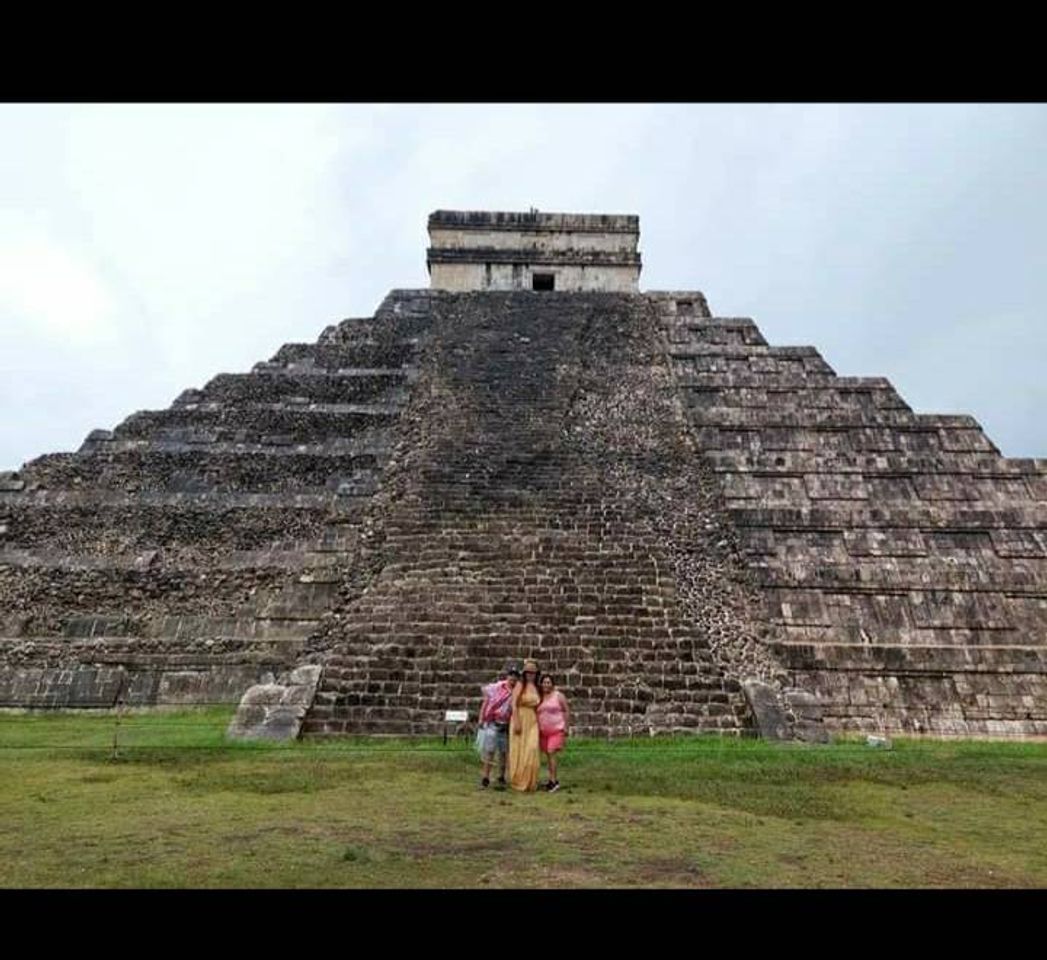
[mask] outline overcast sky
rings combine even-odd
[[[772,344],[815,344],[839,375],[887,376],[917,412],[972,414],[1007,456],[1047,456],[1047,163],[1047,108],[1043,105],[54,105],[8,104],[0,113],[0,470],[47,452],[76,449],[91,428],[111,428],[136,410],[164,408],[186,387],[199,387],[219,371],[246,371],[289,341],[313,341],[325,326],[345,317],[370,315],[390,288],[426,286],[426,216],[438,208],[623,213],[640,215],[641,289],[699,289],[719,316],[752,316]]]

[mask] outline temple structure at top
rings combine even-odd
[[[599,215],[562,213],[453,211],[439,210],[430,215],[428,223],[430,242],[427,257],[431,288],[450,291],[519,290],[583,292],[594,291],[637,293],[642,260],[637,249],[640,217],[633,215]]]

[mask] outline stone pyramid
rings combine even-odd
[[[1006,736],[1047,735],[1047,462],[1003,458],[971,417],[916,415],[883,378],[837,377],[813,347],[769,347],[752,320],[712,317],[701,292],[639,292],[636,217],[439,212],[430,217],[432,290],[393,290],[373,316],[329,326],[314,344],[289,344],[247,374],[222,374],[160,411],[134,414],[112,431],[94,431],[77,453],[47,455],[0,479],[0,706],[41,708],[236,703],[250,690],[285,690],[303,664],[316,666],[292,710],[307,735],[440,732],[446,709],[476,709],[480,686],[511,660],[534,656],[571,698],[576,730],[596,734],[781,731],[827,730]]]

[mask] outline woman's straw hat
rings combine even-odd
[[[538,673],[538,668],[537,663],[531,659],[526,659],[523,665],[522,672],[524,673],[531,672]]]

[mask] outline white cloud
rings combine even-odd
[[[79,345],[112,342],[116,331],[114,322],[115,302],[107,286],[90,260],[51,236],[38,225],[22,218],[6,217],[0,219],[0,325],[8,331],[8,337],[17,330],[20,335],[48,340],[68,340]]]

